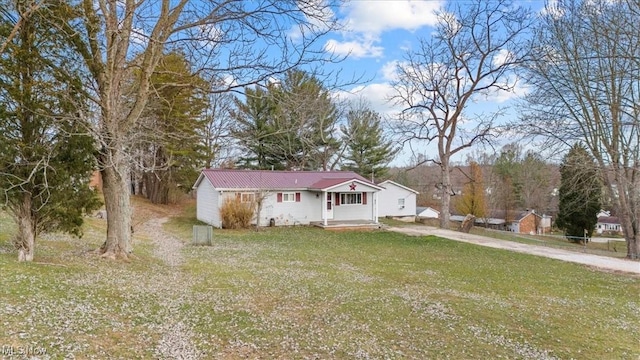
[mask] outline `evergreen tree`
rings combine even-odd
[[[270,84],[265,91],[261,88],[245,88],[245,102],[236,101],[236,111],[232,114],[236,123],[232,134],[241,146],[245,154],[238,165],[247,168],[274,169],[326,170],[330,167],[329,163],[340,146],[333,134],[337,123],[337,110],[329,93],[315,77],[303,71],[294,70],[286,73],[282,82]]]
[[[582,144],[575,144],[564,158],[560,169],[561,177],[561,185],[559,191],[559,211],[556,224],[559,228],[564,229],[565,234],[570,241],[578,242],[585,236],[585,229],[588,237],[592,235],[597,220],[596,215],[601,208],[602,184],[595,162]]]
[[[344,157],[346,161],[342,167],[343,169],[352,170],[367,178],[379,179],[387,175],[388,170],[387,166],[393,159],[399,150],[393,143],[385,137],[381,122],[380,115],[362,104],[360,104],[351,109],[347,114],[347,125],[341,128],[343,135],[343,140],[346,144],[347,150]]]
[[[276,129],[273,119],[275,112],[275,103],[269,93],[269,91],[259,87],[253,88],[245,87],[245,99],[244,103],[238,99],[234,99],[235,109],[231,114],[235,123],[231,132],[232,136],[237,139],[238,143],[243,150],[244,156],[240,158],[239,166],[242,168],[253,169],[283,169],[282,157],[278,157],[274,141]]]
[[[503,147],[500,154],[495,162],[493,170],[496,177],[496,182],[492,195],[498,198],[496,202],[505,212],[505,219],[508,223],[513,220],[515,210],[518,206],[521,193],[521,183],[519,177],[521,171],[520,156],[521,152],[520,147],[515,144],[508,144]]]
[[[95,149],[93,137],[86,135],[86,125],[79,120],[81,112],[87,112],[79,80],[64,74],[60,69],[72,65],[73,59],[64,58],[64,52],[60,50],[60,39],[56,29],[49,21],[53,16],[50,12],[55,6],[40,8],[23,21],[14,38],[7,42],[5,50],[0,56],[0,157],[0,186],[3,204],[16,221],[19,229],[15,239],[19,261],[33,261],[36,237],[43,231],[63,231],[78,235],[82,234],[83,215],[97,208],[100,204],[94,192],[88,186],[89,178],[95,166],[93,155]],[[9,22],[0,19],[0,37],[5,37],[12,27]],[[17,2],[14,11],[22,13],[22,6],[31,6],[30,2]]]
[[[166,204],[174,200],[174,194],[190,189],[198,174],[206,153],[199,139],[205,125],[204,111],[207,105],[204,92],[206,85],[204,80],[191,72],[189,63],[183,54],[173,52],[164,55],[151,77],[152,91],[145,110],[139,122],[136,144],[139,150],[137,163],[134,167],[134,174],[139,182],[138,189],[150,200],[154,203]]]
[[[473,160],[470,164],[470,179],[465,185],[462,192],[462,196],[457,199],[456,208],[461,214],[471,214],[478,218],[484,218],[486,215],[486,207],[485,190],[482,170],[478,163]]]
[[[293,70],[286,73],[284,80],[280,85],[271,87],[270,91],[277,105],[274,118],[275,132],[275,145],[280,146],[274,150],[283,158],[286,169],[312,170],[328,169],[330,160],[340,146],[334,135],[338,118],[338,112],[329,92],[315,76],[300,70]]]

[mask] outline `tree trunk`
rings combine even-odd
[[[146,198],[150,200],[153,204],[169,204],[169,187],[166,174],[166,171],[159,171],[147,172],[143,174],[145,193]]]
[[[35,239],[36,233],[34,220],[32,216],[32,199],[30,193],[25,192],[23,196],[23,200],[17,215],[18,234],[17,235],[16,243],[18,250],[18,262],[29,261],[33,261],[35,250]]]
[[[128,254],[132,252],[131,235],[131,213],[129,178],[129,170],[128,165],[121,161],[118,165],[106,166],[101,171],[103,182],[103,191],[107,215],[107,239],[100,249],[101,256],[111,259],[128,259]],[[120,154],[111,154],[114,155],[122,155]]]
[[[640,259],[640,219],[638,219],[637,210],[640,195],[638,195],[638,182],[634,182],[636,174],[627,174],[618,163],[613,170],[614,181],[609,177],[604,176],[609,191],[609,195],[613,200],[619,212],[618,216],[624,233],[625,240],[627,247],[627,258],[635,260]],[[616,188],[611,184],[617,184]]]
[[[449,229],[450,215],[450,207],[451,199],[452,187],[450,179],[450,175],[448,159],[441,156],[441,160],[442,164],[440,165],[441,169],[441,200],[440,227],[444,229]]]

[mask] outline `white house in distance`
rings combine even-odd
[[[412,189],[397,183],[390,180],[377,184],[385,189],[380,192],[379,199],[378,212],[380,216],[399,218],[407,218],[414,222],[416,214],[416,197],[418,192]]]
[[[619,218],[611,215],[610,211],[601,210],[597,215],[597,222],[595,228],[597,233],[601,234],[605,233],[622,235],[623,233]]]
[[[327,227],[329,221],[359,221],[378,224],[378,195],[383,188],[371,182],[354,172],[340,171],[280,171],[225,169],[207,169],[202,171],[193,187],[196,191],[197,203],[196,209],[197,219],[218,228],[223,227],[219,210],[226,198],[237,198],[244,202],[253,202],[257,196],[265,196],[260,214],[255,215],[261,217],[260,225],[266,226],[273,222],[275,226],[288,225],[306,225],[316,222]],[[257,223],[254,217],[253,224]]]
[[[440,214],[441,213],[437,210],[431,207],[416,207],[416,216],[419,218],[435,218],[435,219],[439,218]]]

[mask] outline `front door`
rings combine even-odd
[[[333,198],[333,193],[331,192],[327,192],[326,195],[326,215],[328,220],[334,219],[333,218],[333,205],[334,207]]]

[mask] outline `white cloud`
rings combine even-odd
[[[389,97],[394,94],[394,88],[388,83],[373,83],[366,85],[356,87],[348,91],[342,91],[336,94],[339,98],[349,100],[355,100],[362,98],[370,104],[372,110],[376,111],[382,116],[394,116],[401,110],[390,101],[389,102]]]
[[[488,102],[497,103],[504,103],[510,100],[518,98],[523,96],[527,94],[532,88],[524,82],[523,79],[518,79],[514,77],[509,78],[504,81],[504,86],[507,87],[507,86],[512,87],[511,91],[507,91],[495,89],[488,93],[485,100]]]
[[[295,41],[300,41],[303,37],[305,32],[320,33],[326,31],[335,20],[335,14],[326,0],[309,0],[305,1],[298,1],[297,4],[299,10],[303,12],[306,20],[306,23],[302,25],[294,25],[289,31],[289,37]]]
[[[543,6],[540,12],[543,16],[549,15],[554,18],[558,18],[564,15],[564,8],[563,10],[557,0],[549,0],[547,4]]]
[[[380,0],[376,1],[355,1],[349,2],[343,7],[342,11],[346,16],[348,29],[354,32],[379,34],[385,31],[395,29],[403,29],[412,31],[424,26],[434,26],[437,22],[437,18],[435,12],[440,9],[445,1],[412,1],[408,0],[404,1],[394,0]]]
[[[498,53],[493,57],[492,62],[494,67],[498,67],[510,61],[513,61],[515,55],[511,52],[510,51],[505,49],[502,49],[498,51]]]
[[[393,60],[384,64],[380,70],[382,74],[383,79],[390,81],[395,81],[398,77],[397,67],[401,63],[397,60]]]
[[[337,40],[331,39],[325,45],[325,50],[341,56],[349,56],[355,58],[361,58],[370,57],[375,58],[383,56],[383,48],[375,45],[372,41],[364,41],[360,42],[356,41],[346,41],[342,42]]]

